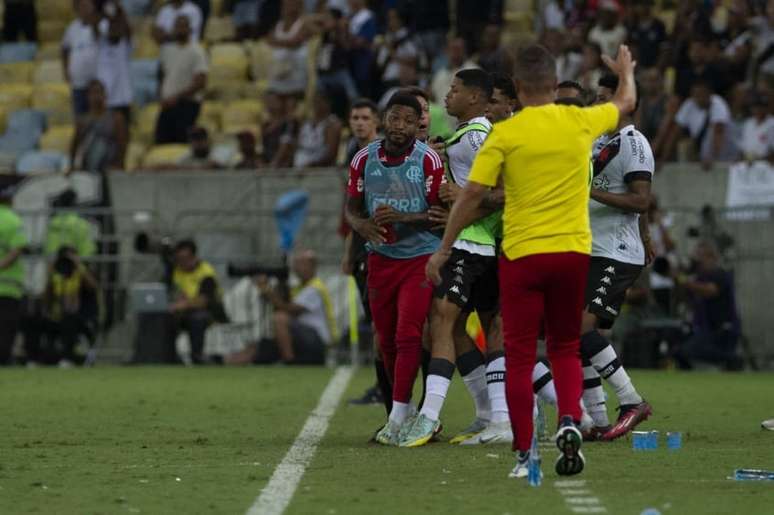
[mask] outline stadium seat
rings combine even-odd
[[[142,162],[142,159],[146,153],[147,147],[141,143],[134,141],[128,144],[125,160],[125,169],[129,172],[137,170],[140,166]]]
[[[31,99],[32,89],[29,84],[8,84],[2,83],[0,86],[0,103],[8,112],[29,107]]]
[[[146,154],[142,162],[142,167],[151,167],[163,165],[173,165],[179,162],[189,151],[189,146],[184,144],[164,144],[153,146]]]
[[[40,43],[61,43],[62,38],[69,22],[64,19],[53,19],[51,20],[39,20],[38,25],[38,35]]]
[[[237,100],[227,104],[223,111],[222,118],[222,124],[225,130],[225,126],[248,125],[256,126],[260,123],[263,111],[263,106],[261,102],[253,100]]]
[[[69,166],[69,161],[64,153],[56,151],[33,151],[25,152],[17,161],[16,164],[16,172],[20,174],[43,173],[55,173],[64,172]]]
[[[245,85],[249,84],[248,82],[231,78],[225,78],[215,75],[211,69],[206,88],[207,96],[210,99],[225,101],[231,101],[243,98]]]
[[[121,4],[129,17],[137,17],[144,16],[150,13],[151,8],[154,0],[121,0]]]
[[[214,43],[233,40],[235,37],[235,29],[231,17],[210,17],[205,28],[204,40],[209,43]],[[218,12],[214,8],[211,12]]]
[[[45,111],[52,111],[60,109],[64,106],[69,106],[71,102],[71,93],[69,85],[64,82],[50,82],[36,85],[33,90],[32,97],[32,108],[39,109]]]
[[[29,83],[34,65],[32,62],[13,62],[11,63],[4,63],[0,64],[0,83],[6,84],[11,83]]]
[[[158,80],[159,62],[155,59],[134,59],[131,64],[131,72],[134,100],[136,104],[142,106],[154,101],[156,101],[158,93]]]
[[[67,104],[68,105],[63,105],[56,108],[52,108],[45,110],[46,119],[48,127],[55,127],[71,125],[74,123],[74,114],[71,105]]]
[[[160,108],[159,104],[154,102],[155,103],[150,103],[141,108],[134,118],[134,124],[133,139],[137,139],[143,142],[150,143],[152,142],[158,115]]]
[[[505,0],[504,13],[506,18],[513,13],[520,12],[532,12],[534,3],[533,0]]]
[[[151,38],[150,34],[144,34],[137,37],[134,43],[134,48],[133,57],[140,59],[156,59],[159,55],[159,48],[155,41]]]
[[[199,123],[205,122],[209,124],[208,129],[209,131],[211,127],[217,127],[216,131],[219,131],[222,121],[222,115],[224,108],[223,103],[218,101],[208,101],[203,103],[199,117]]]
[[[38,137],[43,132],[46,126],[46,116],[42,111],[31,109],[22,109],[11,112],[7,120],[6,134],[14,132],[21,133],[37,133]]]
[[[61,42],[47,42],[40,45],[36,54],[35,59],[38,61],[43,61],[56,60],[61,58]]]
[[[250,75],[255,80],[268,80],[272,58],[272,51],[269,45],[262,41],[260,42],[253,42],[246,44],[250,63]]]
[[[244,63],[246,68],[248,60],[244,47],[238,43],[219,43],[211,46],[209,50],[211,63],[230,62]]]
[[[33,83],[37,84],[57,82],[65,82],[62,60],[47,60],[45,61],[40,61],[34,71],[32,79]]]
[[[159,67],[159,63],[158,59],[146,58],[138,58],[132,60],[130,64],[131,74],[132,79],[145,78],[151,78],[158,79]]]
[[[74,127],[71,125],[63,125],[61,126],[51,127],[42,135],[39,141],[39,148],[42,150],[51,150],[61,152],[65,154],[69,154],[71,144],[74,133]]]
[[[63,2],[60,0],[35,0],[36,9],[37,15],[39,20],[70,20],[73,16],[73,4],[68,2]]]
[[[0,63],[8,63],[24,61],[31,61],[34,59],[37,49],[37,44],[30,42],[19,42],[17,43],[6,43],[0,44]]]

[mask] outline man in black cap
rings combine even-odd
[[[21,301],[24,291],[24,271],[19,258],[27,244],[27,239],[23,231],[23,225],[21,219],[12,210],[12,199],[22,178],[14,175],[0,175],[0,366],[9,364],[13,346],[18,328],[21,314]]]

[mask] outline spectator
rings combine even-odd
[[[557,77],[559,81],[575,81],[578,79],[584,59],[583,53],[584,39],[582,32],[578,29],[572,29],[562,33],[554,31],[547,31],[550,39],[556,39],[560,49],[557,54]]]
[[[652,14],[653,0],[636,0],[633,7],[633,14],[627,28],[629,45],[640,68],[645,69],[653,67],[657,65],[667,38],[666,29],[663,22]]]
[[[694,253],[696,265],[693,277],[678,276],[677,284],[689,294],[692,300],[693,322],[693,336],[680,348],[675,356],[681,368],[690,369],[697,360],[721,366],[729,370],[741,369],[741,360],[737,354],[737,346],[740,333],[740,324],[737,312],[733,275],[720,266],[718,251],[710,241],[699,241]]]
[[[588,34],[588,41],[599,45],[603,54],[611,57],[615,56],[621,44],[625,42],[627,35],[626,29],[619,19],[619,13],[620,7],[615,0],[601,0],[599,4],[598,21]]]
[[[302,97],[306,90],[308,78],[307,72],[308,42],[310,32],[303,17],[303,6],[301,0],[282,0],[281,16],[273,31],[268,35],[267,42],[272,48],[272,59],[269,83],[269,89],[281,95],[285,102],[294,101]]]
[[[350,131],[352,135],[347,145],[344,165],[349,166],[356,153],[378,137],[379,119],[379,112],[378,108],[374,102],[368,99],[359,99],[353,103],[350,110],[349,123]]]
[[[322,33],[322,41],[317,57],[318,84],[325,88],[342,88],[346,91],[348,98],[352,100],[358,96],[358,92],[349,69],[348,42],[349,35],[348,22],[339,9],[329,9],[319,17],[318,31]]]
[[[174,265],[172,279],[173,295],[176,300],[170,307],[170,311],[174,315],[178,333],[182,331],[187,332],[190,339],[191,349],[191,358],[194,363],[202,363],[205,331],[212,322],[227,322],[221,299],[221,293],[216,274],[212,266],[207,262],[198,258],[196,243],[191,240],[182,240],[176,244],[174,252]]]
[[[772,86],[772,79],[774,79],[774,0],[769,0],[766,4],[765,15],[757,17],[751,21],[751,27],[753,34],[753,84],[759,87],[764,87],[764,85]]]
[[[116,111],[107,110],[105,89],[101,82],[95,79],[89,82],[87,90],[88,94],[88,112],[78,120],[71,144],[71,170],[82,170],[101,173],[111,169],[123,170],[128,140],[128,129],[123,113]]]
[[[399,65],[399,71],[398,84],[387,90],[381,97],[378,103],[380,110],[384,110],[389,100],[395,92],[401,89],[418,85],[418,75],[415,63],[407,62],[401,62]]]
[[[97,77],[97,71],[99,16],[95,6],[94,0],[77,0],[77,18],[69,24],[62,41],[62,58],[65,79],[69,83],[72,90],[73,109],[76,117],[84,114],[88,109],[87,91],[89,82]]]
[[[21,315],[21,300],[24,293],[24,269],[20,260],[23,251],[27,244],[27,239],[23,230],[22,221],[12,209],[12,199],[17,187],[22,178],[14,175],[0,175],[0,366],[9,364],[16,335],[19,326]]]
[[[162,48],[165,44],[172,44],[178,42],[178,38],[176,34],[177,19],[182,16],[187,18],[189,25],[189,38],[191,42],[198,42],[202,31],[203,21],[201,9],[194,3],[188,0],[171,0],[159,10],[152,29],[152,36]]]
[[[161,108],[155,130],[155,140],[156,144],[171,143],[187,143],[189,130],[194,126],[199,114],[206,84],[208,68],[205,54],[201,46],[190,38],[191,29],[189,17],[182,15],[176,18],[174,27],[175,43],[166,45],[161,49],[160,62],[162,76],[161,87]]]
[[[293,162],[294,143],[298,129],[298,123],[294,117],[294,110],[291,103],[289,108],[287,103],[283,101],[279,95],[270,91],[265,95],[264,102],[266,114],[261,127],[263,154],[262,159],[270,168],[287,168],[292,166]]]
[[[181,158],[176,167],[183,168],[189,170],[214,170],[222,166],[213,159],[211,151],[211,142],[207,130],[202,127],[195,127],[191,129],[189,138],[190,142],[190,150]]]
[[[6,42],[13,42],[19,40],[20,35],[24,35],[26,41],[33,42],[37,42],[37,15],[34,0],[5,0],[5,4],[3,14],[3,23],[2,40]]]
[[[594,42],[588,42],[583,47],[582,61],[579,73],[578,80],[585,90],[595,91],[599,80],[606,72],[602,59],[602,51],[600,45]]]
[[[83,265],[76,250],[72,247],[62,246],[57,252],[55,261],[51,264],[46,288],[43,299],[43,314],[25,322],[25,341],[28,363],[47,361],[41,354],[41,337],[45,335],[51,349],[50,354],[61,368],[71,368],[76,361],[75,349],[79,336],[83,335],[92,340],[94,339],[98,320],[97,281],[87,267]],[[57,343],[61,343],[62,351],[56,350]]]
[[[429,98],[427,92],[423,89],[417,86],[408,86],[398,90],[400,93],[414,96],[419,103],[422,113],[419,120],[416,135],[417,140],[427,143],[430,135],[431,123],[431,119]]]
[[[351,72],[360,95],[371,96],[375,93],[371,90],[371,76],[373,61],[372,45],[377,32],[377,26],[373,12],[366,8],[366,0],[349,0],[350,12],[349,24],[350,44],[350,54]]]
[[[428,69],[426,59],[417,41],[410,32],[401,13],[396,9],[388,9],[387,14],[387,31],[382,39],[382,43],[376,48],[376,63],[381,75],[382,86],[385,90],[399,83],[400,64],[404,64],[416,66],[419,71]]]
[[[666,120],[666,109],[668,102],[668,98],[664,90],[664,78],[660,70],[656,68],[652,68],[643,71],[640,75],[641,89],[640,107],[635,114],[635,125],[646,137],[653,145],[653,149],[656,154],[660,146],[656,139],[660,129]]]
[[[583,87],[578,83],[574,81],[564,81],[557,84],[556,95],[556,99],[576,98],[580,98],[582,100],[585,95],[585,91]]]
[[[259,362],[274,361],[278,358],[285,363],[308,364],[324,364],[326,347],[337,339],[337,331],[330,294],[326,286],[317,276],[317,258],[311,250],[297,253],[293,258],[292,268],[300,283],[289,301],[277,289],[270,286],[267,277],[261,276],[256,279],[256,283],[263,296],[272,306],[274,310],[273,318],[276,343],[276,349],[259,349]]]
[[[93,226],[76,211],[77,201],[77,193],[71,189],[67,189],[57,196],[50,205],[55,211],[48,223],[43,249],[45,256],[53,256],[63,247],[72,248],[80,258],[90,258],[96,253],[96,247],[93,235]]]
[[[481,68],[490,73],[501,73],[512,74],[513,64],[513,59],[511,54],[501,46],[501,26],[490,23],[484,29],[481,38],[481,47],[478,58],[478,64]]]
[[[405,0],[397,4],[401,6],[403,12],[409,12],[413,14],[413,28],[420,42],[421,47],[425,55],[429,57],[440,55],[447,38],[450,26],[449,6],[448,2],[433,0]]]
[[[335,165],[338,151],[342,126],[341,122],[331,111],[331,97],[323,90],[318,90],[314,99],[312,116],[301,124],[299,131],[293,162],[293,166],[298,168],[309,167],[323,167]]]
[[[202,18],[201,26],[199,30],[194,33],[198,38],[203,38],[205,33],[208,19],[210,15],[211,8],[211,4],[210,0],[191,0],[200,10]]]
[[[99,40],[97,63],[97,79],[105,86],[106,96],[106,104],[109,109],[120,112],[124,116],[124,121],[127,127],[130,121],[131,106],[133,98],[130,65],[132,51],[131,40],[131,30],[125,13],[120,4],[115,2],[105,5],[105,11],[113,14],[105,14],[108,25],[107,34],[101,33]],[[107,8],[112,5],[112,9]]]
[[[254,133],[249,130],[243,130],[237,134],[237,138],[240,152],[240,161],[236,164],[234,168],[240,170],[256,170],[264,164],[259,153],[256,151],[256,138]]]
[[[744,121],[742,128],[742,134],[739,144],[743,157],[748,160],[774,160],[774,118],[769,109],[769,102],[766,96],[757,93],[754,97],[751,103],[751,116]]]
[[[232,21],[236,31],[236,37],[238,41],[258,38],[258,28],[261,9],[266,0],[227,0],[224,6],[224,11],[228,10],[232,12]]]
[[[673,265],[673,255],[675,248],[675,244],[669,232],[667,221],[659,208],[657,198],[652,195],[648,213],[649,234],[651,238],[650,245],[654,254],[653,266],[649,275],[649,285],[656,303],[661,309],[663,315],[671,315],[674,284],[672,269]]]
[[[725,71],[713,58],[716,52],[716,42],[706,37],[700,37],[689,42],[687,55],[681,56],[676,63],[675,92],[682,100],[688,97],[694,84],[699,81],[709,83],[712,90],[722,95],[728,90],[728,81]]]
[[[458,71],[468,68],[476,68],[479,66],[467,57],[466,44],[464,39],[457,37],[449,40],[446,50],[447,62],[444,67],[436,71],[432,78],[431,85],[431,91],[433,100],[439,102],[444,99],[451,86],[451,82]]]
[[[543,0],[538,3],[538,15],[536,21],[536,26],[537,32],[543,32],[549,30],[560,32],[565,32],[565,15],[562,8],[557,0]]]
[[[675,117],[675,124],[672,124],[670,135],[666,138],[668,142],[675,142],[677,138],[677,131],[681,129],[687,132],[694,141],[698,156],[704,168],[709,169],[715,162],[726,162],[734,160],[737,154],[734,144],[732,132],[730,112],[728,105],[722,97],[713,93],[709,83],[702,81],[698,81],[693,84],[690,97],[682,103]]]

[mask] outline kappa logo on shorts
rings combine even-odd
[[[606,311],[615,316],[618,316],[618,311],[614,309],[609,306],[606,306],[605,309]]]
[[[608,266],[604,271],[604,272],[609,274],[614,275],[616,274],[615,268],[612,266]]]
[[[454,264],[459,265],[464,265],[465,262],[464,259],[460,259]]]
[[[606,276],[605,276],[601,278],[600,282],[604,284],[607,284],[608,286],[612,284],[610,277]]]
[[[594,304],[596,304],[602,306],[603,304],[602,299],[599,297],[597,297],[592,300],[593,305]]]
[[[463,274],[464,272],[463,268],[459,266],[458,266],[454,268],[453,271],[456,274]]]
[[[607,293],[607,291],[605,287],[600,287],[595,291],[598,293],[602,293],[600,294],[606,295]]]
[[[455,293],[459,295],[460,294],[460,290],[458,286],[454,285],[448,290],[452,293]]]

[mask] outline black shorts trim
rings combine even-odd
[[[497,258],[493,256],[484,256],[454,248],[449,259],[441,271],[441,284],[434,289],[434,297],[439,298],[445,297],[466,312],[471,312],[475,310],[481,312],[496,312],[499,308],[499,287],[497,271]]]
[[[605,329],[611,328],[619,313],[625,299],[627,289],[633,285],[641,273],[643,266],[630,264],[603,257],[591,257],[585,297],[586,309],[600,319],[600,328]]]

